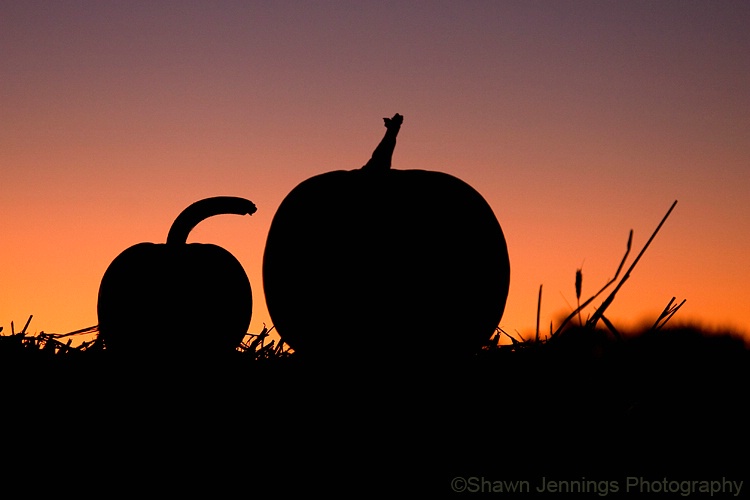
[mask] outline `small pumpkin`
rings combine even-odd
[[[240,344],[249,327],[252,310],[252,294],[249,280],[240,262],[227,250],[212,244],[186,243],[189,233],[197,224],[210,217],[223,214],[247,215],[257,210],[252,202],[243,198],[222,196],[203,199],[192,204],[179,214],[170,229],[165,244],[140,243],[130,247],[117,256],[105,271],[99,288],[97,308],[100,335],[107,349],[114,352],[139,354],[175,352],[209,353],[230,352]]]
[[[475,353],[493,334],[503,314],[509,288],[510,266],[505,237],[491,207],[474,188],[450,174],[435,171],[391,169],[391,158],[403,118],[398,114],[385,120],[386,133],[367,164],[358,170],[327,172],[303,181],[284,198],[271,222],[263,258],[263,281],[268,311],[281,338],[300,354],[314,356],[375,356],[382,359],[426,354],[455,355]]]

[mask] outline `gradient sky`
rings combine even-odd
[[[655,319],[671,297],[688,300],[674,319],[749,331],[747,312],[750,301],[750,4],[746,1],[538,1],[282,2],[0,1],[0,326],[20,328],[31,313],[35,316],[29,330],[61,333],[95,325],[98,284],[109,263],[124,249],[140,241],[164,242],[171,222],[184,207],[201,198],[219,195],[243,196],[255,202],[259,211],[251,217],[220,216],[201,223],[188,241],[216,243],[235,254],[252,280],[255,302],[251,333],[273,324],[265,308],[260,270],[265,239],[275,209],[294,186],[317,173],[363,166],[383,134],[382,116],[405,115],[393,167],[447,171],[474,186],[492,206],[508,240],[512,270],[510,294],[501,326],[508,332],[531,333],[535,327],[538,287],[543,284],[542,323],[544,330],[575,306],[575,269],[583,267],[583,296],[591,295],[613,275],[624,253],[629,229],[635,230],[630,263],[675,199],[679,203],[609,310],[608,317],[620,328]]]

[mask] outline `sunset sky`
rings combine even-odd
[[[625,251],[629,229],[635,230],[631,262],[675,199],[679,202],[606,315],[619,328],[654,320],[673,296],[687,302],[673,319],[750,331],[750,34],[750,1],[413,1],[400,2],[106,1],[0,1],[0,326],[19,330],[32,313],[30,330],[62,333],[95,325],[97,292],[104,270],[121,251],[138,242],[164,242],[171,223],[180,211],[198,199],[220,195],[245,196],[259,207],[252,217],[220,216],[199,224],[189,241],[216,243],[237,256],[251,279],[255,303],[250,332],[273,324],[264,305],[261,266],[264,244],[271,219],[284,196],[300,182],[321,172],[362,167],[384,133],[383,116],[405,115],[392,167],[440,170],[462,178],[487,198],[504,230],[510,253],[512,284],[501,328],[526,335],[535,329],[538,288],[543,284],[542,323],[544,331],[575,307],[574,272],[583,269],[583,296],[588,297],[612,277]]]

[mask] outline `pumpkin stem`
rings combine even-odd
[[[186,243],[189,234],[196,225],[208,218],[217,215],[229,214],[244,215],[252,215],[257,209],[255,205],[250,201],[244,198],[225,196],[219,196],[200,200],[190,205],[179,214],[173,223],[169,231],[166,243],[169,245],[180,245]]]
[[[403,120],[403,116],[397,113],[391,118],[384,118],[385,126],[387,129],[383,138],[374,151],[370,160],[362,168],[363,170],[376,171],[386,171],[390,169],[392,157],[396,143],[396,138]]]

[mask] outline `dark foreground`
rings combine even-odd
[[[746,481],[741,494],[750,492],[747,390],[750,379],[750,354],[741,342],[727,336],[705,336],[686,328],[618,342],[590,332],[561,342],[490,351],[469,360],[442,363],[410,360],[408,364],[362,359],[321,363],[290,358],[248,363],[240,358],[174,363],[111,359],[106,352],[74,359],[2,359],[4,452],[6,484],[17,478],[30,493],[46,488],[109,497],[117,493],[174,496],[190,493],[221,497],[230,492],[243,498],[328,496],[362,498],[377,494],[398,498],[473,497],[475,493],[521,498],[566,496],[548,488],[577,491],[574,498],[637,497],[646,488],[666,488],[692,481],[695,491],[688,496],[709,497],[699,492],[703,480]],[[734,497],[726,487],[712,498]],[[660,498],[686,496],[653,491]],[[626,492],[627,481],[642,481]],[[664,487],[648,482],[668,479]]]

